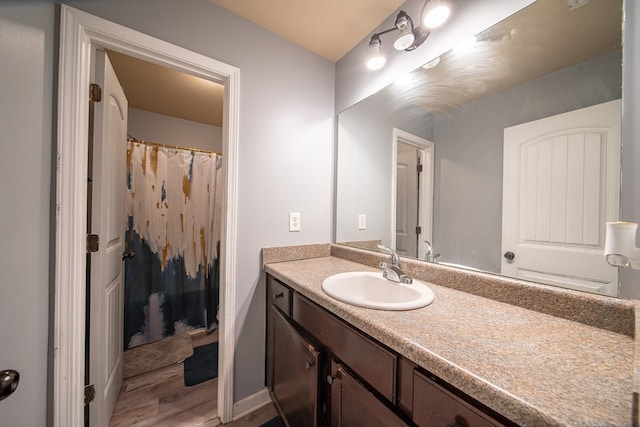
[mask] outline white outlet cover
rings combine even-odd
[[[289,215],[289,231],[292,232],[299,232],[301,229],[300,219],[301,217],[299,212],[290,212]]]

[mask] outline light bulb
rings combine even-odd
[[[465,40],[460,43],[452,49],[452,53],[457,54],[461,54],[466,52],[472,49],[475,45],[477,41],[476,37],[472,36]]]
[[[412,45],[415,39],[414,34],[408,31],[404,31],[397,36],[395,40],[393,45],[396,50],[404,50],[408,48],[408,47]]]
[[[450,8],[446,5],[437,5],[426,13],[423,19],[423,24],[428,28],[436,28],[443,24],[448,18],[450,13]]]
[[[382,55],[378,54],[376,54],[368,60],[367,65],[367,67],[371,70],[377,70],[381,68],[385,65],[386,61],[386,60]]]

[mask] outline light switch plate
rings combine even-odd
[[[358,230],[365,230],[366,228],[366,214],[359,214],[358,221]]]
[[[289,215],[289,231],[292,232],[298,232],[301,230],[300,217],[300,213],[298,212],[290,212]]]

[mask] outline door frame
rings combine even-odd
[[[236,271],[237,211],[237,168],[239,121],[239,69],[232,66],[65,5],[61,5],[60,23],[56,178],[56,220],[53,337],[53,424],[58,427],[81,426],[84,422],[84,366],[86,293],[85,289],[86,251],[87,168],[88,145],[89,89],[92,61],[91,50],[96,46],[120,52],[140,59],[183,71],[198,77],[219,82],[225,86],[223,121],[223,184],[225,202],[222,217],[219,334],[220,345],[218,391],[218,415],[222,422],[229,422],[233,416],[233,381],[235,342]]]
[[[422,193],[427,195],[420,199],[419,213],[418,220],[422,228],[422,236],[432,243],[433,214],[433,200],[434,146],[433,142],[403,130],[394,127],[392,134],[392,146],[391,155],[392,159],[391,188],[391,234],[390,239],[392,248],[396,248],[396,225],[397,211],[396,207],[397,187],[397,158],[398,142],[413,146],[422,153],[421,158],[424,173],[421,174],[420,187]],[[418,244],[418,259],[424,259],[424,245]],[[424,203],[428,199],[431,203]]]

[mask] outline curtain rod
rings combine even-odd
[[[128,138],[129,141],[139,143],[156,146],[164,148],[177,149],[203,153],[210,154],[222,155],[222,153],[218,152],[200,149],[194,148],[182,147],[174,145],[170,145],[161,143],[157,143],[149,141],[141,140],[138,139],[129,135]]]

